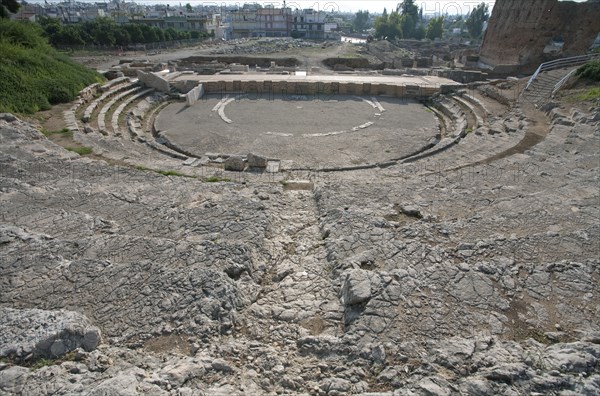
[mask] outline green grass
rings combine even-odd
[[[41,110],[46,110],[55,104],[68,102],[73,100],[81,89],[95,82],[102,81],[102,77],[96,72],[76,63],[66,56],[59,53],[50,46],[42,35],[41,29],[34,23],[0,20],[0,112],[8,112],[26,114],[31,114]]]
[[[58,363],[54,360],[49,359],[41,358],[31,365],[30,368],[33,370],[35,370],[48,366],[50,366]]]
[[[215,182],[229,182],[232,180],[229,178],[223,178],[215,176],[212,176],[205,179],[203,180],[206,182],[212,183]]]
[[[64,129],[53,131],[43,130],[42,133],[46,136],[48,137],[54,135],[61,135],[65,136],[72,137],[73,133],[68,129],[66,128],[62,128]]]
[[[177,171],[169,170],[168,171],[164,170],[157,170],[149,168],[142,166],[135,166],[136,170],[155,172],[165,176],[175,176],[180,177],[195,178],[195,176],[185,174]]]
[[[94,150],[90,147],[66,147],[66,150],[77,153],[78,154],[83,156],[84,155],[88,155],[92,153],[93,151]]]
[[[572,103],[576,103],[586,101],[592,101],[600,99],[600,86],[596,86],[588,89],[583,90],[579,90],[579,92],[568,94],[563,97],[568,102]]]
[[[577,99],[583,101],[591,100],[600,99],[600,87],[593,87],[588,90],[584,93],[576,96]]]
[[[176,171],[171,170],[167,171],[161,170],[156,170],[155,172],[165,176],[172,176],[183,177],[194,178],[194,176],[189,175]]]

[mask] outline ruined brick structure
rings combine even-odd
[[[594,0],[581,3],[553,0],[496,0],[480,52],[480,61],[500,72],[532,72],[542,62],[557,58],[585,54],[600,32],[600,0]],[[560,42],[560,38],[565,41],[561,49],[558,45],[555,51],[548,51],[548,46],[554,41]]]

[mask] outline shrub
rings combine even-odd
[[[94,71],[77,64],[65,56],[60,54],[53,49],[42,36],[40,27],[34,23],[0,20],[0,77],[0,112],[33,113],[40,110],[49,109],[52,104],[67,102],[73,100],[81,89],[88,85],[102,80],[101,76]]]
[[[600,81],[600,61],[590,61],[585,64],[578,69],[576,73],[577,76],[590,79],[596,81]]]

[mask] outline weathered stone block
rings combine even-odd
[[[224,163],[224,168],[225,170],[236,171],[243,171],[245,167],[245,163],[243,159],[239,156],[232,156],[228,158],[227,158]]]
[[[267,164],[267,158],[257,155],[250,153],[247,157],[248,166],[250,167],[261,168],[266,168]]]
[[[353,270],[347,273],[342,285],[341,295],[343,304],[347,306],[361,303],[371,298],[371,284],[368,271],[357,269],[358,270]]]

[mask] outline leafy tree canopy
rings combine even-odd
[[[440,16],[441,17],[433,18],[429,21],[428,26],[426,32],[426,38],[433,40],[436,38],[441,38],[443,33],[443,29],[444,17]]]
[[[354,29],[358,32],[363,32],[368,28],[369,16],[369,12],[360,10],[356,13],[354,20],[353,21],[353,25]]]
[[[19,2],[16,0],[0,0],[0,18],[8,18],[10,17],[10,13],[15,13],[19,10],[20,6]]]
[[[481,3],[475,7],[468,17],[466,21],[466,25],[471,37],[476,38],[481,37],[484,22],[488,20],[489,16],[489,9],[487,3]]]

